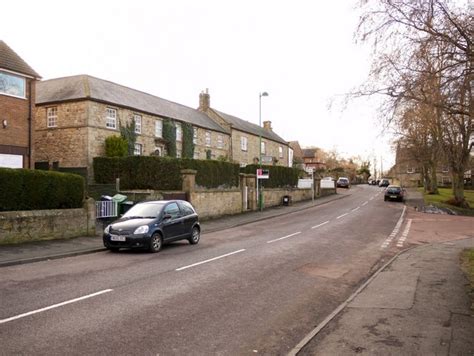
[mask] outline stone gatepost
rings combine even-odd
[[[257,208],[256,183],[256,174],[246,174],[245,176],[246,184],[248,188],[248,209],[254,211],[256,211],[258,207]]]
[[[191,202],[191,196],[195,189],[195,179],[197,172],[196,170],[188,169],[182,169],[181,172],[183,180],[182,185],[182,189],[187,195],[189,201]]]
[[[314,178],[313,184],[314,184],[315,195],[316,197],[320,197],[321,195],[321,179],[319,178]]]

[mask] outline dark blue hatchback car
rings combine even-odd
[[[104,231],[103,240],[104,246],[111,251],[117,251],[121,248],[142,248],[147,249],[152,252],[157,252],[161,249],[163,244],[168,242],[186,239],[192,244],[197,244],[200,239],[200,226],[197,213],[193,207],[189,202],[180,200],[171,200],[169,201],[154,201],[139,203],[134,206],[126,212],[123,216],[106,227]]]

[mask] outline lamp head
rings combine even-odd
[[[260,97],[266,96],[270,95],[266,92],[262,92],[261,94],[260,92]]]

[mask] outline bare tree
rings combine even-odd
[[[374,61],[368,80],[354,95],[367,95],[382,94],[386,98],[382,110],[387,124],[397,123],[399,127],[407,129],[403,134],[414,135],[408,130],[422,127],[428,135],[425,144],[437,149],[441,148],[451,168],[453,179],[453,193],[456,204],[465,205],[463,185],[463,175],[469,163],[469,139],[472,131],[473,103],[472,95],[474,59],[472,43],[474,31],[474,10],[472,6],[458,7],[459,2],[447,0],[364,0],[359,4],[363,12],[357,31],[358,40],[372,43],[374,50]],[[412,126],[406,121],[413,119]],[[420,126],[420,120],[426,121]],[[413,115],[414,109],[417,115]]]

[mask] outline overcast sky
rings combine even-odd
[[[260,92],[266,91],[270,95],[262,99],[262,121],[270,119],[275,132],[288,141],[298,140],[303,147],[314,146],[329,150],[335,148],[344,157],[360,155],[363,159],[376,157],[378,169],[382,155],[384,171],[394,162],[387,135],[382,137],[374,103],[363,100],[352,103],[343,111],[339,104],[328,108],[328,103],[365,81],[370,65],[370,49],[355,44],[353,36],[358,19],[353,0],[315,1],[244,0],[232,1],[206,0],[189,0],[149,1],[139,0],[89,1],[16,0],[2,3],[0,31],[3,40],[37,71],[45,79],[86,73],[192,107],[197,108],[199,91],[209,88],[212,107],[256,124],[259,122],[258,105]]]

